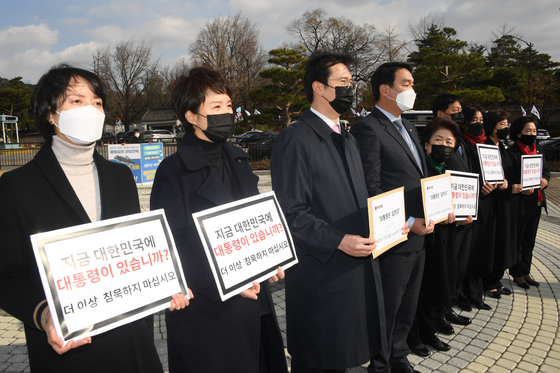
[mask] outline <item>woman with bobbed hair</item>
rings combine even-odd
[[[426,236],[425,243],[426,257],[416,315],[417,330],[413,325],[407,341],[411,350],[422,355],[422,344],[429,345],[439,351],[446,351],[450,349],[449,345],[439,339],[436,334],[438,330],[438,319],[444,319],[444,309],[452,307],[452,299],[455,292],[456,276],[455,223],[455,216],[451,212],[447,220],[436,225],[433,233]],[[436,116],[424,129],[420,142],[425,150],[424,154],[427,164],[429,177],[444,174],[446,170],[446,162],[458,148],[461,137],[461,133],[458,127],[453,121]],[[424,349],[424,355],[428,352]]]
[[[2,240],[0,247],[0,307],[24,323],[30,367],[33,372],[163,372],[154,343],[152,316],[119,327],[96,336],[68,342],[65,346],[56,334],[29,237],[30,235],[140,212],[137,188],[129,168],[106,160],[94,150],[95,141],[101,137],[106,111],[106,93],[102,81],[92,72],[62,64],[54,67],[39,80],[32,99],[36,128],[47,139],[41,149],[29,163],[0,177],[0,236]],[[186,296],[174,295],[171,309],[182,308],[188,304]]]
[[[516,235],[517,263],[509,269],[510,275],[514,277],[514,282],[520,287],[528,289],[532,286],[539,286],[538,282],[534,280],[530,274],[532,255],[541,214],[542,208],[546,208],[545,190],[550,180],[550,171],[544,158],[541,183],[540,188],[523,191],[520,178],[521,172],[521,155],[531,155],[542,154],[542,149],[539,144],[535,144],[538,126],[538,119],[533,116],[524,116],[515,119],[510,128],[510,139],[516,142],[507,150],[511,156],[516,176],[512,182],[512,193],[519,193],[519,205],[517,213]]]
[[[483,278],[483,288],[486,295],[498,299],[503,295],[507,295],[511,294],[511,290],[504,287],[500,280],[503,276],[504,272],[516,263],[516,251],[515,240],[512,240],[512,234],[515,230],[515,223],[516,219],[512,219],[512,212],[516,216],[518,201],[518,194],[512,194],[512,188],[510,183],[507,188],[496,191],[497,203],[496,230],[493,263],[493,270]],[[484,118],[484,130],[487,136],[487,142],[499,147],[502,162],[502,166],[506,180],[510,180],[515,177],[515,171],[511,158],[504,145],[509,133],[509,121],[510,114],[502,109],[485,113]]]
[[[258,177],[252,173],[248,154],[226,141],[233,131],[232,87],[219,72],[205,67],[191,69],[188,75],[179,77],[172,89],[171,106],[187,131],[180,143],[176,153],[168,157],[160,164],[155,177],[150,201],[152,209],[164,208],[180,256],[186,278],[194,293],[194,298],[188,308],[175,313],[165,312],[168,337],[169,369],[171,373],[200,372],[286,372],[287,368],[281,334],[278,326],[268,282],[257,283],[240,294],[222,302],[192,217],[193,213],[258,194]],[[268,281],[273,282],[284,276],[280,267],[277,275]]]

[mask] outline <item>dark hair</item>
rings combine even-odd
[[[401,69],[406,69],[412,73],[412,67],[410,64],[403,62],[389,62],[383,64],[379,66],[373,74],[371,78],[371,83],[374,97],[377,102],[380,98],[379,87],[383,84],[389,85],[391,87],[393,86],[396,76],[396,72]]]
[[[497,124],[498,123],[504,120],[508,120],[510,117],[510,113],[504,110],[494,110],[496,111],[491,111],[484,114],[484,130],[487,138],[491,136]]]
[[[446,94],[441,94],[436,97],[432,104],[432,109],[434,117],[436,117],[438,111],[445,112],[449,107],[452,103],[459,102],[463,107],[463,104],[459,96],[453,94],[445,93]]]
[[[454,121],[444,118],[438,117],[434,117],[434,119],[427,124],[422,134],[420,143],[421,141],[422,147],[429,142],[431,138],[438,130],[443,129],[449,130],[452,134],[455,140],[455,144],[454,148],[456,151],[459,145],[460,145],[461,133],[457,125]]]
[[[310,56],[305,68],[304,81],[304,86],[306,97],[311,104],[313,100],[313,88],[312,86],[313,82],[317,81],[323,84],[327,84],[328,79],[331,74],[330,67],[340,63],[349,66],[355,63],[355,59],[347,54],[338,54],[326,52],[315,52]]]
[[[483,107],[480,105],[476,103],[471,103],[464,106],[463,105],[462,111],[464,118],[464,122],[463,126],[460,130],[464,131],[468,128],[469,124],[477,112],[482,112],[480,113],[484,115],[485,111]]]
[[[173,84],[171,96],[171,107],[183,125],[186,132],[194,132],[193,125],[187,121],[185,114],[189,111],[197,114],[200,107],[205,101],[206,95],[209,90],[218,94],[226,94],[231,98],[233,94],[233,90],[229,82],[224,78],[220,72],[206,67],[198,67],[190,70],[188,76],[182,75]]]
[[[106,92],[103,82],[95,73],[66,64],[54,65],[46,74],[40,78],[38,82],[31,100],[31,104],[35,118],[35,128],[46,138],[52,137],[55,133],[54,126],[49,123],[49,116],[57,111],[59,105],[63,103],[66,97],[67,90],[73,79],[80,77],[87,81],[95,95],[101,99],[104,111],[106,115],[108,111],[107,107]]]
[[[517,135],[521,133],[527,123],[534,123],[537,129],[539,128],[538,122],[538,118],[532,115],[527,115],[529,116],[524,116],[516,118],[513,122],[510,127],[510,139],[515,140],[517,140]]]

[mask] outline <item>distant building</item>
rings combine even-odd
[[[147,130],[160,129],[168,130],[177,135],[178,142],[185,132],[182,123],[178,119],[176,115],[168,105],[164,107],[150,107],[143,116],[140,122],[143,128]]]

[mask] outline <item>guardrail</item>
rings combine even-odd
[[[18,144],[20,148],[0,149],[0,168],[5,167],[15,167],[22,166],[31,161],[40,149],[41,143],[24,143]],[[272,149],[271,145],[254,144],[238,145],[232,142],[232,144],[242,149],[250,155],[253,161],[259,161],[265,159],[269,159],[271,154]],[[166,158],[177,151],[177,143],[165,143],[163,147],[163,157]],[[108,149],[107,145],[96,145],[96,149],[104,158],[108,159]]]

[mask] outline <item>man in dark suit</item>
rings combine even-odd
[[[415,97],[411,65],[404,63],[392,62],[383,64],[378,68],[371,78],[373,91],[377,104],[370,114],[355,124],[351,130],[359,144],[369,196],[374,196],[404,186],[406,213],[411,232],[406,241],[394,247],[380,257],[380,264],[385,302],[386,324],[390,356],[388,361],[374,357],[370,363],[376,371],[407,372],[415,372],[407,358],[409,351],[406,340],[414,319],[422,277],[425,257],[423,247],[425,234],[433,232],[434,224],[431,220],[427,226],[424,217],[420,179],[426,176],[426,163],[423,151],[419,143],[417,130],[411,123],[400,117],[403,111],[412,109]]]
[[[368,196],[357,143],[353,137],[340,125],[339,115],[349,109],[352,102],[352,78],[347,67],[353,60],[347,56],[322,53],[311,56],[306,67],[304,81],[305,93],[312,106],[300,119],[281,132],[274,144],[271,165],[272,185],[288,222],[296,247],[299,264],[287,272],[285,284],[288,350],[292,357],[291,372],[344,372],[346,368],[361,365],[377,354],[383,357],[386,337],[382,322],[384,318],[383,298],[378,261],[372,259],[371,252],[375,248],[374,239],[368,238],[367,200]]]

